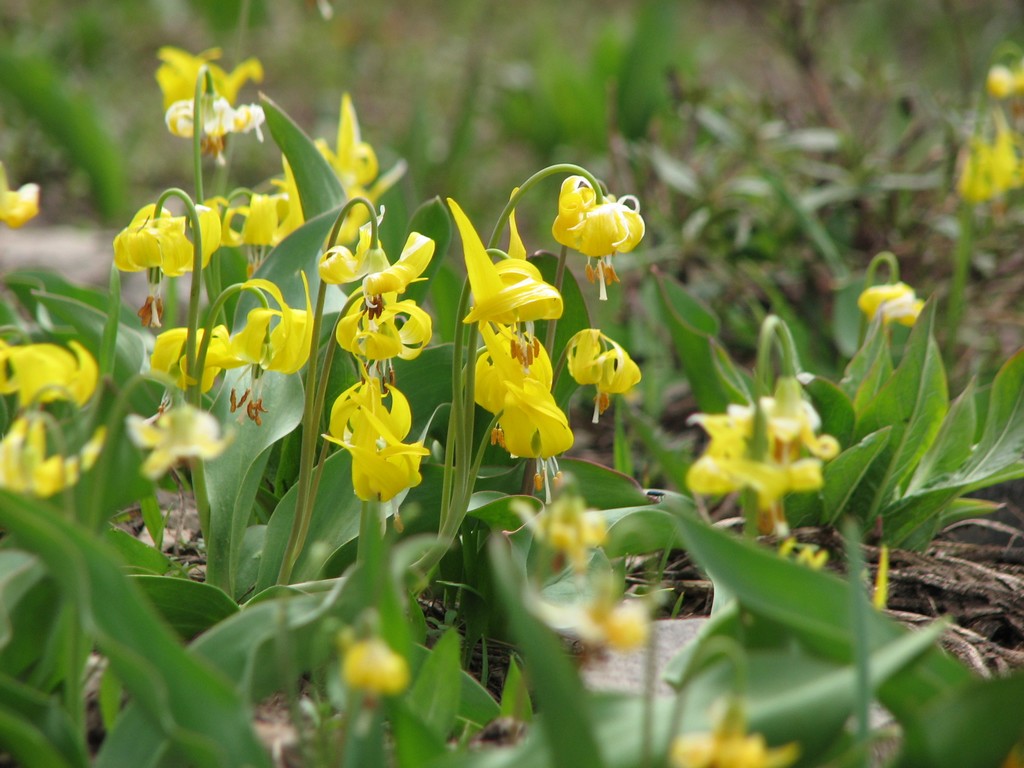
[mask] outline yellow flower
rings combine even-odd
[[[415,359],[430,340],[432,333],[432,321],[430,316],[412,300],[395,301],[396,294],[386,294],[387,298],[378,296],[384,307],[373,314],[368,313],[361,304],[355,303],[344,318],[337,324],[336,337],[338,344],[352,354],[373,361],[387,361],[395,357],[403,359]]]
[[[858,299],[858,306],[870,321],[880,315],[884,324],[894,321],[906,326],[913,326],[924,305],[923,300],[917,298],[913,289],[904,283],[898,283],[872,286],[863,291]]]
[[[711,733],[687,734],[677,737],[672,744],[669,757],[672,768],[784,768],[795,763],[799,755],[799,747],[795,742],[776,748],[769,748],[762,734],[747,734],[745,717],[737,703],[728,708]]]
[[[567,345],[568,369],[575,381],[582,385],[596,385],[597,391],[592,421],[598,423],[600,415],[610,406],[610,394],[623,394],[632,389],[641,379],[640,369],[620,345],[597,329],[590,328],[579,332],[572,337]]]
[[[606,286],[619,280],[610,259],[618,253],[631,252],[639,243],[645,234],[645,224],[639,212],[639,201],[630,194],[619,199],[606,194],[601,203],[596,203],[596,195],[582,176],[572,176],[563,181],[559,197],[559,211],[551,230],[557,242],[597,261],[596,268],[588,262],[586,274],[590,282],[599,282],[600,300],[607,300]]]
[[[416,232],[411,232],[397,262],[380,271],[368,273],[363,280],[363,289],[368,305],[381,295],[391,293],[399,294],[404,292],[412,282],[418,280],[428,265],[434,253],[435,243],[431,238]]]
[[[496,264],[492,261],[479,236],[460,207],[450,197],[448,201],[462,239],[466,266],[474,301],[474,305],[464,319],[463,323],[498,323],[512,327],[518,338],[516,356],[524,366],[529,366],[530,349],[538,346],[531,327],[535,320],[560,318],[564,307],[562,298],[558,290],[544,281],[538,269],[524,258],[509,257]],[[520,324],[525,324],[525,330],[520,328]]]
[[[585,571],[590,552],[603,544],[607,536],[607,528],[601,512],[588,509],[582,497],[574,493],[563,493],[539,513],[527,516],[526,521],[537,539],[544,542],[553,550],[568,561],[572,568],[578,572]]]
[[[321,279],[330,284],[345,285],[374,272],[386,270],[390,265],[386,253],[380,245],[372,246],[372,226],[367,222],[358,229],[358,242],[354,253],[346,245],[336,245],[325,251],[318,266]],[[378,216],[378,224],[382,221],[382,216]]]
[[[406,397],[392,385],[386,390],[392,402],[390,410],[384,403],[381,380],[369,377],[338,396],[333,406],[330,419],[330,434],[323,436],[329,441],[340,445],[352,454],[352,475],[354,490],[357,496],[365,501],[376,500],[387,502],[403,491],[420,483],[422,479],[419,470],[422,457],[429,453],[420,442],[408,444],[402,442],[411,428],[411,414]]]
[[[4,223],[13,228],[18,228],[39,214],[39,186],[35,184],[26,184],[15,190],[9,187],[5,169],[3,163],[0,163],[0,222]]]
[[[574,439],[566,415],[558,406],[551,392],[552,370],[548,354],[538,342],[531,353],[529,369],[509,352],[518,342],[512,331],[504,326],[485,324],[480,329],[487,350],[477,358],[475,399],[477,403],[500,418],[492,436],[492,444],[499,444],[513,456],[538,459],[538,471],[535,478],[537,490],[545,489],[550,502],[550,479],[558,474],[555,456],[571,448]]]
[[[1004,99],[1012,95],[1015,85],[1015,80],[1014,75],[1009,68],[1004,65],[994,65],[989,69],[986,80],[986,90],[991,97],[998,99]]]
[[[185,350],[188,328],[181,327],[167,330],[157,336],[151,358],[151,369],[170,374],[179,388],[184,389],[196,382],[185,375]],[[201,380],[201,391],[206,392],[210,390],[216,377],[222,370],[239,366],[243,363],[231,355],[229,333],[225,325],[219,325],[213,328]],[[196,348],[198,350],[205,336],[205,329],[200,328],[197,333]]]
[[[407,688],[410,680],[410,671],[405,658],[393,651],[382,639],[376,637],[357,641],[345,650],[342,668],[342,677],[347,686],[371,696],[390,696],[399,694]]]
[[[231,106],[227,100],[220,96],[206,97],[200,102],[202,132],[201,141],[201,152],[214,156],[219,165],[225,164],[223,154],[226,144],[226,138],[229,133],[244,133],[255,132],[259,141],[263,141],[262,126],[265,121],[265,114],[262,107],[255,104],[243,105],[237,108]],[[181,138],[192,138],[195,130],[194,98],[173,102],[165,113],[165,122],[170,133]]]
[[[249,311],[244,328],[230,338],[230,352],[235,358],[264,370],[289,374],[297,372],[307,361],[312,335],[312,308],[309,295],[308,282],[302,272],[306,304],[305,310],[288,307],[279,288],[268,280],[256,278],[248,280],[242,284],[243,288],[257,288],[274,298],[278,309],[258,307]]]
[[[48,343],[40,343],[12,346],[0,339],[0,395],[17,393],[20,407],[60,400],[71,400],[82,406],[90,399],[95,390],[98,378],[98,367],[92,355],[78,342],[70,340],[69,345],[74,354],[60,346]]]
[[[43,418],[32,414],[14,419],[0,443],[0,487],[19,493],[24,493],[41,498],[47,498],[77,483],[83,471],[88,471],[94,464],[104,443],[106,432],[105,428],[99,428],[77,455],[65,457],[57,454],[47,456],[46,426]]]
[[[1018,154],[1019,137],[1009,126],[1001,109],[994,109],[995,135],[990,143],[979,137],[973,138],[958,183],[958,192],[963,199],[972,203],[985,202],[1001,195],[1007,191],[1019,187],[1021,183],[1021,164]]]
[[[370,144],[362,141],[357,117],[349,93],[342,96],[335,150],[331,150],[324,140],[318,138],[316,145],[335,171],[347,198],[365,197],[374,205],[401,177],[406,170],[405,162],[400,162],[384,174],[378,177],[379,166],[376,154]],[[348,243],[355,239],[358,230],[370,217],[364,206],[355,206],[348,215],[338,237],[339,242]]]
[[[164,96],[164,110],[168,109],[175,101],[194,100],[196,85],[201,67],[205,65],[210,70],[215,92],[232,104],[236,102],[239,90],[246,81],[262,82],[264,69],[257,58],[248,58],[229,73],[213,62],[221,57],[220,48],[210,49],[197,55],[193,55],[181,49],[170,46],[159,48],[157,55],[162,64],[157,69],[156,78]]]
[[[759,526],[763,533],[789,534],[781,503],[787,493],[817,490],[823,485],[821,460],[833,458],[839,451],[838,441],[828,435],[817,435],[821,420],[812,406],[803,399],[799,382],[790,376],[779,380],[774,398],[761,398],[759,405],[767,434],[764,456],[752,456],[751,449],[757,412],[753,406],[730,405],[725,415],[696,414],[689,421],[702,426],[711,438],[706,451],[687,471],[687,485],[693,494],[720,495],[746,489],[756,492],[760,514]]]
[[[152,480],[157,480],[179,463],[189,458],[210,459],[215,458],[221,454],[230,441],[221,437],[220,424],[213,415],[183,403],[148,419],[132,414],[127,417],[126,425],[130,439],[140,449],[151,451],[140,469],[144,476]]]

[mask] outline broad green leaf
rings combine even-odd
[[[805,389],[821,419],[821,433],[833,435],[842,447],[849,445],[853,435],[856,418],[852,401],[839,387],[826,379],[816,376],[805,385]]]
[[[1024,709],[1019,705],[1024,698],[1024,675],[1018,673],[1008,677],[988,679],[971,679],[961,686],[947,690],[944,695],[927,703],[916,718],[904,723],[904,745],[896,764],[902,768],[927,765],[931,768],[955,768],[1003,764],[1014,744],[1018,743],[1024,730]]]
[[[604,515],[608,530],[603,549],[610,558],[644,554],[657,551],[681,548],[683,545],[674,516],[666,510],[649,505],[645,506],[605,510]],[[691,501],[680,496],[677,503],[693,505]]]
[[[501,600],[508,615],[510,628],[524,656],[525,672],[544,717],[540,721],[551,758],[556,765],[584,765],[599,768],[605,764],[597,744],[589,707],[590,701],[586,695],[578,674],[565,654],[560,641],[529,612],[522,600],[525,585],[502,541],[492,540],[489,551]]]
[[[110,528],[104,534],[107,543],[117,551],[129,572],[154,574],[161,576],[171,570],[171,564],[169,560],[163,553],[121,529],[117,528]]]
[[[519,665],[514,656],[509,659],[509,664],[502,690],[500,702],[501,716],[511,718],[519,722],[529,722],[533,716],[533,711],[526,682]]]
[[[431,760],[446,754],[446,740],[428,725],[417,708],[410,705],[408,698],[401,698],[387,703],[387,709],[389,716],[389,724],[393,732],[393,740],[394,758],[399,768],[419,768]]]
[[[49,768],[86,768],[89,763],[83,736],[55,697],[44,694],[5,675],[0,673],[0,741],[5,753],[24,766],[45,766]]]
[[[967,461],[954,475],[954,481],[972,484],[1019,461],[1024,451],[1024,350],[1009,359],[1001,368],[992,384],[984,429],[980,440]]]
[[[887,426],[892,427],[889,440],[875,464],[882,472],[878,489],[866,508],[868,520],[883,510],[889,499],[902,487],[939,430],[948,408],[948,398],[945,372],[937,345],[932,335],[935,302],[929,303],[919,317],[908,340],[903,358],[893,375],[858,416],[856,434],[858,439]]]
[[[269,759],[253,734],[249,709],[221,673],[190,656],[119,569],[116,557],[109,548],[68,521],[50,514],[49,508],[0,491],[0,524],[20,541],[23,547],[38,554],[58,583],[63,594],[74,603],[82,621],[139,707],[147,713],[151,727],[171,742],[183,758],[196,765],[223,768],[230,766],[269,766]]]
[[[488,524],[492,531],[508,531],[517,529],[523,525],[524,521],[518,510],[524,506],[536,514],[543,510],[543,504],[537,497],[520,495],[508,495],[495,491],[485,491],[474,494],[471,498],[468,512],[468,516],[482,521]]]
[[[147,575],[138,575],[131,578],[168,623],[185,642],[190,640],[238,611],[238,605],[221,590],[209,584],[193,581],[189,579]]]
[[[299,192],[303,214],[307,221],[342,205],[345,201],[345,193],[333,169],[308,136],[277,104],[264,95],[261,100],[270,133],[291,167]]]
[[[464,670],[460,670],[458,677],[459,683],[459,689],[457,719],[474,727],[479,728],[499,716],[500,712],[499,706],[492,696],[477,679]],[[418,644],[412,646],[412,658],[414,666],[424,663],[429,653],[428,649]]]
[[[0,672],[16,677],[40,665],[52,666],[44,657],[48,649],[39,639],[58,634],[61,607],[59,594],[55,584],[38,558],[26,552],[11,549],[0,551]]]
[[[743,608],[782,626],[810,650],[825,659],[846,664],[852,659],[851,625],[849,584],[830,574],[816,571],[778,557],[775,553],[710,526],[684,513],[678,517],[690,553],[712,577],[718,587],[733,595]],[[968,671],[936,648],[932,648],[908,669],[895,675],[880,688],[879,697],[883,704],[901,720],[910,716],[935,697],[943,695],[952,686],[961,685],[971,677]],[[868,642],[872,652],[900,637],[906,631],[880,614],[872,614],[868,629]]]
[[[873,463],[888,443],[891,427],[886,427],[864,437],[860,442],[852,446],[824,466],[823,473],[824,484],[821,493],[823,502],[821,523],[834,524],[844,512],[857,516],[857,510],[851,507],[851,501],[865,480]],[[876,491],[870,487],[865,495],[870,496]]]
[[[972,380],[964,391],[952,404],[934,440],[919,461],[905,492],[908,496],[921,489],[927,489],[946,476],[957,474],[971,456],[973,440],[977,424],[974,384]],[[1002,468],[993,466],[994,471]],[[1015,458],[1020,456],[1020,449]]]
[[[452,238],[452,221],[446,206],[438,196],[423,203],[415,212],[408,225],[408,233],[418,232],[431,238],[435,243],[435,251],[430,263],[419,281],[409,286],[403,295],[402,299],[411,299],[422,305],[432,288],[433,279],[446,259]],[[440,312],[453,312],[456,305],[441,305],[436,308]],[[399,257],[397,252],[390,255],[393,262]],[[392,213],[389,207],[389,218]]]
[[[588,505],[600,509],[648,505],[653,502],[635,480],[597,463],[586,460],[568,458],[559,461],[559,466],[563,474],[573,479],[579,491]]]
[[[359,522],[361,502],[352,489],[352,463],[348,451],[338,450],[327,459],[313,506],[305,546],[292,571],[292,582],[313,580],[321,577],[321,571],[327,559],[343,546],[355,540],[359,533]],[[267,527],[264,546],[259,565],[259,574],[256,586],[257,593],[276,584],[295,516],[298,487],[293,485],[277,505]]]
[[[267,372],[262,375],[262,397],[268,412],[263,414],[261,427],[246,419],[239,424],[235,415],[230,414],[227,398],[221,397],[213,410],[223,424],[233,424],[234,437],[231,443],[218,458],[204,462],[210,506],[210,529],[208,541],[208,581],[233,596],[237,559],[245,529],[249,523],[253,505],[268,457],[267,451],[273,444],[293,430],[301,421],[303,406],[303,388],[298,376]],[[225,389],[245,389],[247,368],[228,371],[224,384]]]
[[[460,674],[460,635],[453,629],[449,629],[435,644],[425,662],[421,665],[414,684],[407,697],[408,702],[434,734],[441,739],[447,739],[454,725],[459,708],[460,688],[452,683]]]
[[[409,437],[417,440],[441,403],[451,403],[452,395],[451,377],[453,357],[453,345],[448,343],[429,347],[413,360],[395,360],[395,386],[407,397],[412,414],[412,425]],[[431,433],[437,435],[443,441],[445,432],[442,425],[431,425]]]
[[[891,355],[881,319],[879,319],[869,325],[865,336],[847,366],[839,387],[854,401],[855,408],[869,401],[875,394],[879,386],[891,375],[892,367]]]
[[[724,412],[731,399],[729,389],[719,376],[716,357],[717,342],[714,337],[719,331],[718,319],[669,276],[658,273],[653,273],[659,289],[658,294],[680,365],[690,385],[701,411],[709,413]]]
[[[58,272],[39,269],[18,269],[3,276],[3,282],[14,291],[23,302],[27,302],[27,308],[31,308],[35,303],[32,293],[43,293],[57,295],[80,302],[106,314],[110,308],[110,297],[108,292],[91,286],[79,285],[71,282]],[[122,303],[118,308],[118,317],[121,323],[133,329],[139,328],[139,321],[134,311]]]

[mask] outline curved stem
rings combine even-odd
[[[760,330],[757,351],[755,379],[755,398],[771,395],[772,389],[772,376],[771,353],[773,344],[777,344],[780,356],[780,376],[795,377],[799,372],[799,365],[794,340],[788,327],[777,315],[769,315],[763,322]]]
[[[595,202],[599,204],[603,201],[602,187],[595,177],[587,170],[575,164],[562,163],[549,166],[535,173],[520,185],[512,195],[500,215],[487,245],[488,249],[496,247],[500,238],[516,205],[523,195],[538,182],[552,175],[562,173],[583,176],[595,191]]]

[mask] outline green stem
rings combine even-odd
[[[510,198],[498,219],[487,246],[489,248],[494,248],[498,246],[498,242],[511,215],[521,197],[538,182],[552,175],[560,173],[583,176],[592,187],[595,193],[595,203],[599,204],[603,202],[603,193],[601,185],[593,175],[587,170],[574,164],[563,163],[549,166],[535,173],[520,185]]]
[[[855,522],[848,520],[844,526],[844,535],[848,565],[850,593],[850,616],[853,633],[853,648],[855,679],[855,696],[854,717],[856,725],[856,740],[864,756],[862,765],[870,766],[868,746],[870,741],[870,705],[873,698],[869,675],[870,649],[868,622],[871,609],[863,583],[864,565],[863,554],[860,547],[860,533]]]
[[[971,205],[962,202],[959,214],[959,234],[954,255],[954,266],[948,304],[948,318],[946,345],[946,356],[947,362],[952,360],[957,341],[957,332],[963,312],[964,296],[973,247],[973,209]]]
[[[215,90],[212,75],[206,65],[200,67],[196,82],[193,105],[193,165],[196,200],[201,201],[205,199],[203,183],[202,162],[203,104],[205,93],[213,94]]]
[[[311,483],[314,456],[323,401],[315,395],[319,392],[317,380],[320,335],[327,284],[321,280],[319,284],[306,374],[304,410],[302,428],[300,462],[296,505],[292,528],[287,543],[278,577],[278,584],[287,584],[295,564],[303,549],[308,532],[312,514]]]
[[[101,343],[99,358],[99,367],[101,376],[113,375],[116,356],[116,345],[120,321],[121,300],[121,289],[120,270],[112,264],[109,281],[108,310]]]
[[[760,329],[757,351],[755,379],[755,398],[770,396],[773,390],[773,368],[771,364],[772,345],[777,345],[780,356],[780,377],[795,377],[799,372],[799,365],[794,338],[786,325],[777,315],[769,315],[763,322]]]

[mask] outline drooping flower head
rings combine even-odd
[[[881,315],[884,325],[894,321],[906,326],[913,326],[924,305],[924,301],[917,298],[913,289],[904,283],[897,283],[872,286],[863,291],[858,299],[858,306],[870,321]]]
[[[406,659],[394,651],[379,636],[350,642],[340,642],[343,659],[341,670],[342,678],[347,686],[372,698],[396,695],[407,689],[410,679],[410,672]]]
[[[156,204],[149,204],[140,209],[133,218],[130,224],[118,233],[113,242],[115,267],[124,272],[146,271],[149,290],[148,298],[138,314],[145,327],[160,327],[162,317],[161,282],[163,277],[177,277],[193,270],[195,260],[193,242],[188,237],[187,217],[174,215],[164,207],[156,216]],[[206,266],[214,252],[220,247],[222,234],[220,214],[216,207],[196,205],[200,230],[202,266]]]
[[[273,300],[277,307],[261,306],[250,310],[244,327],[230,338],[229,355],[249,366],[251,385],[238,400],[232,391],[232,412],[245,404],[247,416],[259,426],[261,423],[260,413],[266,412],[261,394],[263,373],[268,370],[291,375],[300,370],[308,359],[312,336],[313,314],[305,272],[301,273],[305,294],[306,309],[291,308],[287,305],[279,288],[268,280],[256,278],[245,281],[241,287],[258,289]]]
[[[606,286],[619,281],[611,260],[614,255],[632,251],[644,237],[645,225],[639,211],[639,202],[635,196],[628,195],[618,199],[610,195],[604,195],[600,203],[596,201],[596,195],[589,182],[582,176],[571,176],[563,181],[559,197],[559,210],[552,227],[552,234],[558,243],[574,249],[596,261],[596,267],[587,262],[586,274],[590,282],[599,282],[600,300],[607,300]]]
[[[466,266],[474,303],[463,323],[496,323],[511,327],[516,337],[515,355],[524,366],[529,366],[532,354],[536,352],[539,342],[533,334],[533,323],[538,320],[548,320],[560,318],[563,310],[563,301],[558,289],[544,281],[538,269],[524,258],[510,255],[495,264],[468,218],[454,200],[449,198],[448,202],[462,239]],[[509,251],[526,253],[524,248],[512,246]]]
[[[365,501],[375,500],[387,502],[408,488],[418,485],[422,479],[419,469],[422,457],[429,453],[421,442],[404,443],[412,425],[411,414],[407,398],[393,386],[386,389],[378,378],[368,376],[341,394],[333,404],[330,419],[329,434],[323,436],[329,441],[341,445],[351,454],[353,487],[357,496]],[[385,403],[385,398],[390,399],[390,407]]]
[[[246,59],[229,73],[214,62],[221,57],[220,48],[213,48],[196,55],[172,46],[164,46],[158,50],[157,55],[161,63],[156,72],[156,79],[163,93],[165,111],[175,102],[193,99],[201,67],[206,66],[211,75],[215,91],[230,104],[236,103],[240,88],[248,81],[261,82],[264,74],[262,65],[257,58]]]
[[[48,450],[45,418],[37,412],[31,412],[13,421],[0,441],[0,488],[41,498],[48,498],[62,490],[76,484],[82,473],[91,469],[99,455],[105,440],[106,429],[101,426],[76,454],[65,456],[58,453],[50,454]]]
[[[255,132],[258,140],[263,141],[262,126],[265,121],[265,113],[261,106],[254,104],[242,105],[236,108],[231,106],[227,99],[220,96],[205,98],[200,102],[201,148],[202,153],[213,156],[218,163],[222,165],[226,162],[223,155],[225,148],[228,134]],[[195,99],[175,101],[165,112],[165,122],[170,133],[181,138],[192,138],[195,130]]]
[[[709,733],[688,733],[675,738],[668,753],[671,768],[711,768],[729,766],[735,768],[786,768],[796,762],[800,754],[799,745],[794,742],[778,747],[769,747],[763,735],[747,732],[746,716],[741,703],[733,701],[719,711],[713,731]]]
[[[50,343],[34,343],[22,345],[10,345],[0,338],[0,395],[17,393],[20,408],[24,408],[58,400],[67,400],[83,405],[93,396],[98,380],[98,367],[92,355],[77,341],[68,341],[71,351],[59,345]]]
[[[957,183],[957,190],[962,199],[971,203],[987,202],[999,197],[1008,191],[1019,187],[1024,180],[1019,150],[1020,138],[1009,126],[1001,109],[996,107],[993,112],[994,134],[990,140],[979,135],[972,138],[963,163],[961,173]]]
[[[141,468],[142,474],[149,479],[157,480],[178,464],[189,459],[211,459],[220,455],[230,441],[221,436],[220,424],[213,415],[183,402],[148,419],[132,414],[127,417],[126,426],[130,438],[135,445],[149,453]]]
[[[687,485],[694,494],[720,495],[744,489],[753,490],[758,497],[759,527],[762,533],[788,534],[788,527],[780,500],[788,493],[815,490],[823,485],[822,461],[835,457],[839,451],[838,442],[831,435],[819,435],[820,418],[810,403],[804,400],[799,382],[790,376],[779,379],[774,397],[761,398],[756,409],[753,405],[730,405],[725,414],[696,414],[689,421],[701,426],[711,438],[706,451],[687,471]],[[763,455],[756,455],[753,444],[758,419],[762,419],[766,438]]]
[[[179,327],[166,330],[157,336],[151,357],[151,370],[164,372],[174,379],[176,386],[183,390],[196,383],[196,379],[186,375],[186,347],[188,328]],[[213,327],[200,382],[200,388],[203,393],[211,389],[216,377],[222,370],[236,367],[245,364],[231,354],[229,333],[225,324]],[[205,337],[205,328],[199,328],[197,332],[196,348],[199,349]]]
[[[610,406],[610,394],[623,394],[631,390],[641,379],[640,369],[623,348],[616,342],[598,330],[592,328],[577,332],[567,344],[568,356],[567,360],[569,373],[580,385],[595,385],[597,390],[592,423],[598,423],[599,417]]]
[[[558,476],[557,456],[572,447],[574,438],[565,413],[560,409],[551,392],[552,374],[550,360],[544,347],[538,343],[529,368],[525,368],[519,358],[511,355],[518,341],[515,333],[506,326],[485,324],[480,327],[486,350],[477,358],[475,399],[478,405],[500,417],[491,437],[491,443],[503,446],[512,456],[536,459],[539,467],[535,477],[536,490],[545,490],[547,500],[551,499],[550,480]]]
[[[37,184],[24,184],[16,190],[10,188],[3,163],[0,163],[0,223],[4,223],[13,228],[18,228],[39,214],[39,195],[40,189]]]

